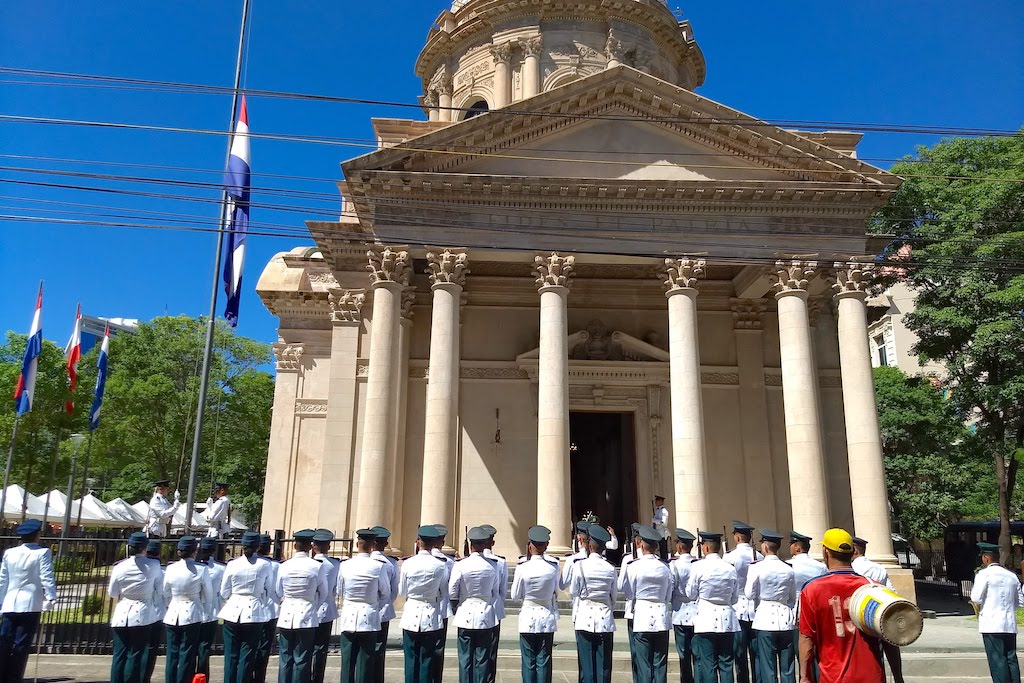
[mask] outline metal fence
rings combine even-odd
[[[107,591],[113,565],[127,556],[125,532],[117,532],[105,537],[73,538],[43,538],[39,543],[51,547],[54,555],[54,567],[58,599],[54,610],[43,614],[40,629],[41,647],[45,653],[108,654],[112,651],[112,632],[109,625],[115,601],[108,596]],[[223,562],[243,555],[238,540],[228,540],[221,543],[218,555]],[[272,555],[277,559],[287,559],[291,554],[291,545],[279,532],[273,540]],[[353,543],[352,539],[337,539],[332,546],[331,555],[338,557],[351,555]],[[162,540],[161,561],[164,565],[175,559],[176,538]],[[21,543],[19,538],[0,535],[0,553]],[[218,648],[223,641],[217,637]]]

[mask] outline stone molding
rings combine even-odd
[[[806,261],[798,259],[787,261],[779,260],[769,272],[775,281],[772,286],[777,295],[783,295],[798,292],[806,293],[809,285],[816,275],[818,265],[817,261]]]
[[[750,299],[730,298],[730,303],[734,324],[734,329],[741,330],[757,330],[759,331],[763,329],[763,318],[767,308],[767,302],[763,299]]]
[[[561,256],[554,251],[549,256],[543,256],[537,255],[534,260],[535,266],[534,271],[535,281],[539,288],[554,286],[569,287],[575,261],[575,255]]]
[[[665,258],[667,278],[664,282],[669,295],[683,289],[695,289],[699,279],[705,275],[706,260],[702,259],[695,259],[687,257],[677,259]]]
[[[540,56],[543,44],[543,37],[539,35],[529,38],[519,38],[519,44],[524,53],[524,57]]]
[[[832,286],[837,298],[851,295],[866,296],[874,275],[874,266],[870,263],[852,261],[850,262],[838,262],[834,263],[835,282]]]
[[[336,288],[329,290],[329,302],[331,310],[331,319],[333,323],[359,323],[361,319],[361,310],[366,298],[364,289],[346,289]]]
[[[331,271],[321,270],[309,270],[307,273],[307,278],[314,290],[323,289],[329,290],[333,288],[337,288],[339,285],[335,276]]]
[[[512,55],[512,44],[508,42],[499,44],[493,45],[489,49],[489,50],[496,64],[501,63],[510,64]]]
[[[445,249],[439,253],[431,251],[425,255],[428,262],[428,275],[432,284],[454,284],[464,288],[467,275],[471,272],[468,266],[468,254],[463,251]]]
[[[389,246],[382,249],[368,249],[367,254],[370,263],[365,267],[370,273],[371,283],[376,284],[386,282],[397,282],[407,286],[410,278],[410,260],[408,250],[396,250]]]
[[[301,417],[327,417],[328,411],[328,399],[299,398],[295,402],[295,415]]]
[[[284,342],[277,342],[271,345],[276,361],[276,368],[278,372],[296,372],[300,369],[301,363],[301,359],[304,349],[303,345],[299,344],[292,344]]]
[[[842,378],[838,371],[818,371],[818,386],[821,388],[842,388]],[[783,385],[783,378],[780,370],[774,368],[774,371],[769,371],[764,374],[764,383],[766,387],[777,387],[781,388]]]

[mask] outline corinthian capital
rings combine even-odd
[[[331,311],[331,320],[336,323],[357,322],[361,321],[361,309],[365,301],[365,291],[361,289],[355,290],[348,290],[336,288],[329,290],[328,294]]]
[[[699,279],[705,275],[706,260],[685,257],[677,259],[666,258],[665,263],[667,278],[664,283],[669,293],[678,290],[695,288]]]
[[[411,320],[414,314],[413,309],[416,297],[416,288],[411,286],[406,288],[402,291],[401,300],[401,317],[406,320]]]
[[[531,38],[524,38],[519,40],[520,46],[526,57],[530,57],[539,56],[542,48],[542,36],[536,36]]]
[[[512,44],[508,42],[505,43],[497,44],[490,47],[490,52],[496,63],[508,63],[511,61],[512,51]]]
[[[536,256],[534,272],[538,287],[555,286],[569,287],[575,260],[574,255],[561,256],[553,252],[548,256]]]
[[[766,310],[766,302],[762,299],[749,299],[731,298],[730,301],[734,324],[734,329],[757,330],[761,330],[763,323],[763,316]]]
[[[790,261],[777,261],[771,273],[777,281],[773,283],[772,287],[778,295],[798,291],[806,292],[809,284],[816,274],[817,262],[794,259]]]
[[[403,250],[397,250],[385,246],[382,250],[370,249],[367,253],[369,261],[367,267],[373,284],[384,282],[396,282],[408,285],[410,275],[409,268],[409,259],[408,252]]]
[[[867,291],[870,286],[873,275],[874,267],[872,263],[856,262],[838,262],[834,264],[835,274],[835,282],[832,287],[837,297],[846,294],[866,295]]]
[[[430,280],[433,284],[448,283],[464,286],[466,277],[470,272],[468,265],[468,255],[464,252],[454,251],[446,249],[439,253],[428,252],[426,256],[429,268],[428,272]]]
[[[439,100],[437,93],[433,90],[427,90],[423,98],[423,106],[427,108],[433,108],[438,106]]]

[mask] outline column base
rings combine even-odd
[[[914,580],[913,570],[901,568],[891,568],[887,567],[890,579],[894,587],[895,593],[917,605],[915,578]]]
[[[571,554],[573,551],[572,547],[567,546],[549,545],[546,552],[549,555],[553,557],[561,557],[567,554]]]

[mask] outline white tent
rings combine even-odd
[[[81,526],[125,527],[142,526],[142,524],[132,520],[127,520],[90,493],[72,503],[72,524],[78,519],[78,506],[81,505]]]
[[[141,514],[124,500],[119,497],[105,503],[106,506],[125,520],[140,526],[145,524],[145,515]]]
[[[45,503],[42,499],[38,498],[27,492],[20,485],[12,484],[7,487],[3,513],[6,519],[21,519],[24,506],[24,515],[26,519],[35,519],[39,520],[43,518]]]
[[[64,493],[55,489],[39,497],[42,502],[46,505],[47,499],[49,499],[49,505],[47,514],[48,518],[58,521],[62,520],[66,507],[66,497]],[[77,513],[77,506],[72,510],[73,514]]]

